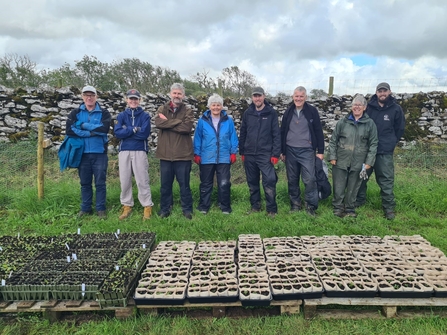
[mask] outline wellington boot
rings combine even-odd
[[[119,217],[120,221],[121,220],[125,219],[129,217],[132,211],[132,208],[133,207],[124,205],[122,210],[122,214]]]
[[[144,220],[150,219],[152,212],[152,208],[151,206],[148,206],[144,207],[143,221]]]

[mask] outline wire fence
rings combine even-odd
[[[447,91],[447,78],[400,78],[396,79],[390,78],[362,79],[351,77],[347,77],[342,74],[333,74],[334,82],[333,93],[339,95],[353,95],[359,93],[366,95],[375,93],[377,85],[381,82],[386,82],[390,84],[392,92],[397,93],[411,93],[441,91]],[[313,89],[323,90],[325,92],[329,92],[329,77],[320,77],[322,78],[312,80],[306,79],[292,83],[273,83],[269,82],[263,83],[263,87],[270,95],[275,96],[279,93],[283,93],[287,95],[292,95],[294,89],[298,86],[304,86],[309,93]]]
[[[0,208],[8,202],[8,198],[11,193],[26,188],[37,188],[37,144],[31,141],[25,141],[17,143],[0,143]],[[398,148],[395,154],[396,174],[401,170],[410,169],[417,173],[421,178],[435,176],[441,180],[447,180],[447,145],[435,145],[427,143],[420,143],[406,149]],[[56,151],[52,150],[45,150],[44,154],[45,168],[45,180],[57,182],[69,179],[78,180],[77,170],[73,169],[60,173],[59,168],[59,163]],[[108,183],[119,183],[118,159],[116,155],[109,157]],[[239,159],[237,163],[232,169],[232,184],[240,184],[246,182],[242,164]],[[158,160],[149,155],[151,182],[157,182],[159,178],[159,167]],[[282,163],[277,165],[280,180],[285,180],[285,168]],[[192,174],[198,178],[198,168],[194,165]]]

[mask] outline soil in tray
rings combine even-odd
[[[66,270],[66,272],[73,272],[96,271],[109,271],[113,269],[115,262],[108,259],[83,259],[75,261],[69,263],[69,265]]]
[[[61,272],[65,270],[71,263],[69,263],[65,260],[43,260],[41,261],[37,260],[36,260],[28,262],[22,269],[21,272]]]
[[[117,293],[127,294],[127,293],[136,283],[136,277],[137,275],[135,271],[127,269],[121,269],[117,271],[112,271],[105,279],[99,290],[100,293],[104,295],[108,294]]]

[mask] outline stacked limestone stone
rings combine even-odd
[[[65,134],[65,122],[70,111],[78,106],[82,101],[79,88],[67,87],[59,89],[45,88],[10,89],[0,86],[0,141],[14,141],[31,138],[32,132],[36,132],[38,122],[43,122],[45,126],[45,137],[52,147],[56,148]],[[425,140],[447,143],[447,96],[445,92],[420,93],[415,94],[396,94],[396,98],[403,108],[407,119],[406,131],[402,143],[413,140]],[[327,142],[337,122],[349,112],[353,96],[334,96],[309,102],[318,108],[323,126]],[[125,107],[124,92],[111,91],[113,92],[99,92],[98,102],[111,113],[114,120]],[[242,115],[250,102],[249,98],[244,99],[225,99],[224,104],[233,118],[237,129],[239,129]],[[154,118],[158,107],[169,100],[168,95],[146,93],[141,106]],[[206,108],[207,97],[194,98],[188,97],[184,100],[192,108],[197,120]],[[269,99],[278,112],[279,122],[288,105],[292,102],[291,98],[273,98]],[[157,144],[157,130],[153,123],[150,144],[153,150]],[[118,143],[111,128],[110,136],[110,153],[114,151]]]

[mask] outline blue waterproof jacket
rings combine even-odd
[[[139,106],[135,109],[127,108],[117,116],[117,121],[114,128],[114,132],[116,137],[121,140],[119,146],[119,151],[144,151],[148,152],[148,139],[151,130],[150,115]],[[133,131],[137,128],[136,132]]]
[[[73,137],[84,138],[84,153],[107,153],[107,146],[108,140],[107,135],[110,129],[111,117],[109,111],[100,108],[99,104],[97,102],[94,110],[88,111],[83,102],[80,107],[73,110],[68,116],[66,126],[66,134]]]
[[[60,163],[60,170],[61,172],[68,168],[77,168],[79,167],[84,149],[84,142],[82,138],[78,138],[74,137],[66,136],[63,142],[60,146],[58,151],[58,155]]]
[[[201,164],[230,164],[230,154],[236,154],[238,150],[238,139],[234,124],[233,119],[227,115],[225,111],[222,110],[220,116],[220,120],[216,131],[213,125],[211,117],[211,111],[207,109],[199,120],[194,135],[194,154],[201,157]]]

